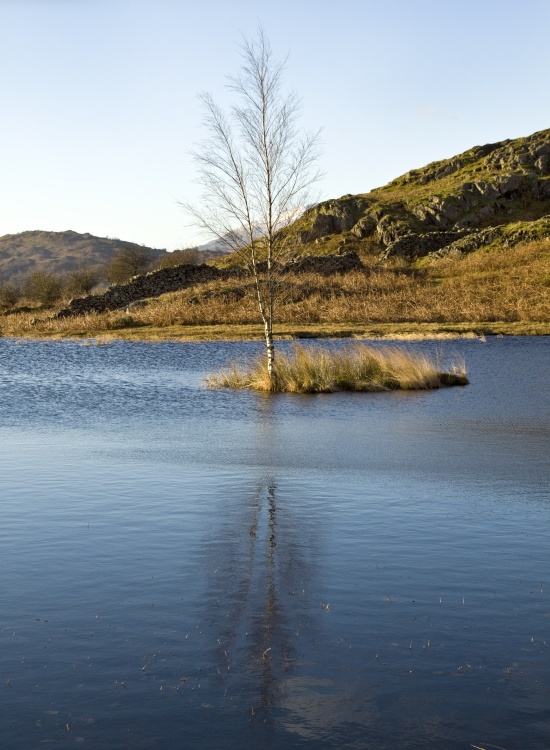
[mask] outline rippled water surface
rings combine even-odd
[[[0,340],[0,692],[0,747],[29,750],[45,746],[115,749],[238,748],[468,748],[472,746],[541,749],[550,747],[550,470],[550,363],[547,338],[496,339],[411,346],[466,358],[471,386],[430,392],[271,397],[245,392],[209,391],[201,386],[206,373],[259,351],[258,343],[130,344],[41,343]]]

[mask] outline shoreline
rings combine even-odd
[[[467,338],[472,339],[482,339],[488,336],[541,336],[550,335],[550,322],[496,322],[456,323],[402,323],[299,325],[282,323],[274,326],[275,337],[280,340],[334,339],[345,338],[357,340],[437,340]],[[83,339],[158,342],[178,341],[182,342],[263,340],[263,332],[259,324],[242,324],[238,325],[213,325],[195,326],[177,325],[164,327],[140,326],[100,331],[89,330],[84,328],[62,333],[30,330],[13,336],[0,337],[20,339],[47,340]]]

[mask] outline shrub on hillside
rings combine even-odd
[[[93,289],[101,281],[102,273],[98,267],[83,267],[85,268],[70,272],[67,277],[67,290],[70,295],[77,296],[89,295]]]
[[[201,253],[196,246],[173,251],[162,257],[156,267],[159,269],[166,268],[170,268],[185,264],[194,265],[198,265],[201,261]]]
[[[0,283],[0,306],[6,308],[13,307],[17,303],[21,296],[21,290],[14,284],[10,282],[3,283]]]
[[[61,298],[63,292],[64,284],[63,279],[55,273],[43,270],[38,270],[29,274],[26,279],[23,286],[24,296],[31,301],[43,305],[48,305],[52,304]]]
[[[123,248],[115,253],[107,266],[105,274],[108,281],[112,284],[124,283],[134,276],[145,273],[152,266],[152,257],[146,248]]]

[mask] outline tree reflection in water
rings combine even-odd
[[[280,691],[301,661],[301,635],[308,631],[308,642],[312,637],[312,624],[309,619],[314,552],[309,525],[295,518],[287,491],[281,500],[274,477],[266,477],[249,493],[242,494],[240,503],[231,500],[225,519],[216,530],[209,552],[208,567],[213,566],[205,597],[200,629],[213,646],[207,647],[209,662],[207,672],[217,686],[216,699],[228,708],[235,701],[249,712],[254,721],[270,724],[284,699]]]

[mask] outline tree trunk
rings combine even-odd
[[[275,358],[275,351],[272,328],[271,320],[265,318],[264,324],[267,355],[267,366],[268,374],[273,386],[275,374],[275,366],[274,362]]]

